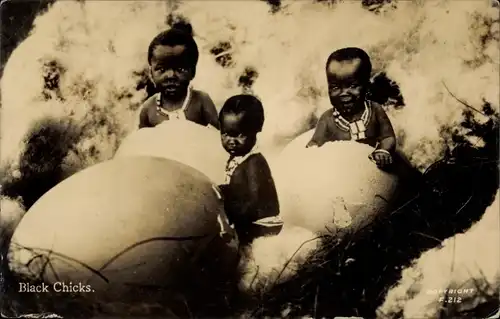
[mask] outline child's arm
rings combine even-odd
[[[328,127],[328,118],[330,113],[331,112],[327,111],[319,119],[315,129],[314,135],[306,146],[306,148],[314,146],[318,146],[319,147],[323,145],[324,143],[328,142],[328,138],[331,134]]]
[[[383,109],[380,105],[376,104],[374,107],[377,117],[379,124],[380,133],[379,142],[377,149],[385,150],[391,153],[395,152],[396,144],[396,139],[394,131],[391,122],[387,115]]]
[[[219,129],[219,125],[218,114],[214,103],[208,94],[204,93],[200,93],[202,94],[202,109],[203,115],[207,123],[218,129]]]
[[[377,104],[373,104],[373,110],[376,115],[379,126],[379,134],[378,143],[375,151],[371,155],[371,157],[375,162],[378,166],[384,166],[392,164],[392,157],[396,147],[396,139],[394,131],[389,119],[387,115],[381,106]]]
[[[148,102],[144,103],[141,109],[139,117],[139,129],[146,127],[152,127],[152,126],[149,120],[149,108],[147,103]]]

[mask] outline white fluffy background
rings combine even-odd
[[[458,234],[445,240],[440,247],[425,252],[416,260],[412,266],[403,270],[400,282],[388,292],[385,302],[378,310],[381,316],[402,313],[405,318],[438,318],[442,304],[438,299],[445,293],[437,293],[433,290],[456,289],[475,289],[474,293],[461,294],[449,293],[448,297],[461,297],[463,302],[452,304],[462,310],[471,310],[477,305],[500,291],[500,202],[499,193],[497,193],[494,203],[487,209],[481,220],[472,226],[469,230],[462,234]]]
[[[497,18],[498,12],[488,0],[460,1],[441,0],[418,3],[402,1],[395,10],[388,10],[384,15],[376,15],[362,8],[358,2],[347,2],[332,6],[301,1],[283,1],[284,11],[275,15],[269,15],[269,7],[264,1],[189,1],[175,5],[173,1],[91,1],[87,2],[61,1],[52,6],[47,13],[37,18],[31,34],[13,53],[5,68],[1,84],[2,94],[2,117],[1,135],[10,137],[1,139],[2,163],[16,159],[23,146],[22,139],[34,121],[49,116],[70,117],[86,128],[77,149],[83,154],[78,164],[84,166],[110,157],[125,134],[135,128],[137,119],[136,108],[146,92],[134,90],[137,78],[134,73],[145,69],[147,46],[154,35],[163,29],[166,16],[174,8],[192,22],[201,54],[197,75],[193,85],[209,92],[218,106],[231,95],[238,92],[237,79],[245,67],[252,66],[260,73],[253,89],[264,101],[267,115],[262,140],[270,143],[302,132],[311,114],[328,108],[323,66],[326,58],[332,50],[345,46],[360,46],[371,52],[376,70],[385,69],[390,77],[399,83],[407,105],[404,110],[389,112],[397,131],[405,136],[403,149],[415,164],[423,168],[440,156],[446,142],[439,132],[443,127],[453,127],[461,118],[462,105],[449,95],[441,82],[445,82],[450,89],[472,105],[479,106],[484,97],[498,109],[498,70],[499,50],[494,37],[481,46],[480,38],[489,34],[498,37],[498,23],[487,23]],[[44,61],[55,60],[65,70],[61,75],[60,92],[67,102],[42,101]],[[231,41],[234,66],[228,69],[220,68],[208,51],[220,41]],[[88,151],[92,146],[98,149],[98,153]],[[479,62],[470,66],[467,61]]]
[[[219,107],[226,98],[241,91],[235,83],[246,66],[254,67],[260,73],[252,90],[265,102],[266,122],[261,142],[270,148],[303,132],[312,113],[318,114],[328,107],[323,69],[326,58],[332,50],[346,46],[361,46],[370,53],[376,70],[385,70],[392,79],[398,82],[407,105],[403,110],[387,110],[402,144],[401,148],[415,166],[423,170],[441,156],[448,139],[440,133],[442,129],[452,128],[461,121],[463,106],[448,94],[443,82],[457,95],[478,108],[486,98],[498,112],[499,80],[498,9],[492,7],[490,0],[399,1],[396,8],[378,16],[363,9],[358,1],[351,1],[329,6],[308,1],[283,1],[284,10],[276,15],[269,15],[269,6],[262,1],[188,1],[178,4],[173,1],[97,1],[79,2],[66,0],[58,2],[36,20],[31,34],[13,53],[5,68],[2,80],[0,164],[5,173],[16,179],[19,156],[24,148],[23,138],[35,122],[48,116],[58,119],[72,118],[80,127],[81,140],[65,159],[65,165],[79,169],[111,157],[122,139],[136,127],[138,106],[147,93],[135,90],[137,77],[134,73],[145,70],[147,46],[154,35],[163,29],[166,16],[173,9],[188,18],[193,25],[201,54],[194,86],[209,93]],[[257,261],[272,258],[275,265],[282,265],[306,239],[312,239],[313,235],[303,230],[289,230],[279,237],[264,239],[255,243],[254,256]],[[60,90],[65,102],[42,100],[44,61],[55,60],[65,71],[61,73]],[[233,68],[223,69],[215,61],[208,51],[221,40],[232,42]],[[22,213],[21,206],[5,198],[2,202],[2,224],[9,215],[13,226]],[[474,261],[474,256],[465,254],[456,261],[455,269]],[[315,248],[311,243],[298,258],[297,264]],[[267,260],[264,272],[273,273],[276,267]],[[487,234],[479,233],[481,243],[488,243]],[[268,252],[273,247],[280,252],[276,256]],[[413,315],[411,304],[404,310]],[[462,238],[475,237],[466,232]]]
[[[241,262],[244,270],[244,274],[240,284],[240,289],[252,293],[262,293],[273,287],[274,285],[282,283],[293,277],[298,269],[315,250],[319,248],[320,241],[316,234],[302,227],[290,226],[285,226],[277,236],[263,237],[256,239],[252,244],[248,257]]]
[[[11,236],[13,231],[16,226],[20,221],[24,213],[24,208],[19,200],[14,200],[4,196],[0,196],[0,248],[2,245]]]

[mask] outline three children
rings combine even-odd
[[[225,184],[219,186],[224,200],[224,208],[230,223],[234,225],[242,247],[250,244],[255,238],[265,235],[278,233],[284,225],[279,218],[279,206],[277,193],[269,166],[265,158],[256,148],[257,136],[264,124],[264,112],[262,103],[254,96],[245,94],[233,96],[226,101],[218,115],[214,103],[206,93],[192,89],[189,85],[195,75],[198,58],[198,49],[192,35],[182,30],[171,29],[156,36],[149,46],[148,57],[151,78],[159,92],[145,102],[140,113],[140,127],[153,127],[166,120],[178,119],[191,121],[203,125],[211,125],[220,129],[222,145],[229,155],[226,170]],[[358,48],[345,48],[333,52],[327,60],[326,69],[329,96],[332,108],[324,113],[318,121],[313,137],[306,147],[316,146],[320,147],[327,142],[339,140],[354,140],[361,143],[365,143],[375,148],[370,158],[381,168],[392,164],[396,143],[394,131],[390,122],[382,107],[366,98],[372,67],[368,53]]]

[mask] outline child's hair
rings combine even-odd
[[[222,122],[223,117],[228,114],[233,114],[238,115],[243,113],[243,117],[242,124],[244,127],[243,129],[248,132],[261,132],[263,127],[264,121],[264,110],[261,101],[252,95],[246,94],[241,94],[230,97],[224,104],[219,114],[219,122],[223,123]]]
[[[186,49],[185,53],[188,60],[193,66],[196,66],[198,61],[199,55],[198,47],[192,35],[192,29],[184,27],[178,26],[162,32],[157,35],[151,42],[148,49],[148,63],[151,64],[151,62],[154,50],[157,46],[162,45],[169,46],[184,45]]]
[[[372,70],[372,66],[370,58],[368,54],[363,50],[359,48],[355,47],[346,47],[348,48],[343,48],[335,51],[331,53],[327,60],[326,67],[333,61],[343,62],[344,61],[349,61],[355,59],[361,59],[360,72],[360,76],[362,76],[364,81],[369,81],[371,74]]]

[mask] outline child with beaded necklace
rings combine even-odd
[[[332,53],[327,60],[326,69],[329,95],[332,108],[324,113],[319,120],[313,136],[311,140],[306,147],[321,146],[326,142],[340,140],[353,140],[370,145],[376,149],[374,151],[369,158],[382,168],[392,164],[396,145],[395,135],[389,119],[381,106],[366,99],[366,95],[372,68],[370,58],[366,52],[358,48],[343,48]]]
[[[166,120],[188,120],[204,126],[210,125],[219,128],[217,113],[214,103],[207,93],[191,88],[190,83],[195,75],[199,54],[197,46],[191,34],[181,29],[173,28],[159,34],[152,40],[148,50],[148,60],[150,67],[150,76],[158,92],[144,103],[140,113],[139,128],[155,126]]]

